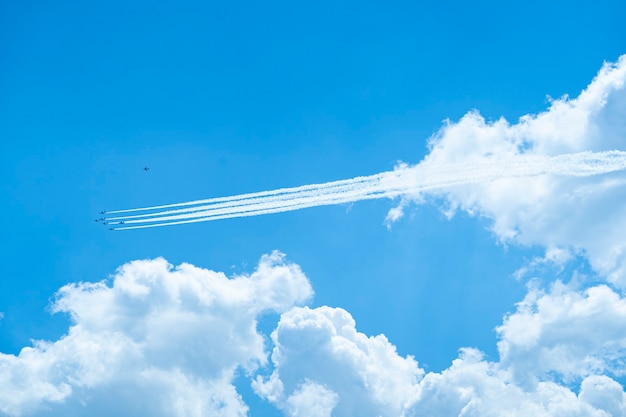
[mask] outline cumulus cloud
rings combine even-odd
[[[497,328],[501,341],[497,344],[502,362],[513,370],[518,382],[525,384],[531,384],[551,373],[557,373],[566,381],[571,381],[584,376],[607,372],[620,376],[626,374],[626,300],[606,285],[595,286],[580,292],[558,281],[551,286],[550,292],[546,293],[537,288],[531,288],[524,300],[518,304],[516,313],[506,317],[503,324]]]
[[[295,308],[283,314],[272,337],[275,346],[272,355],[273,371],[268,377],[257,376],[253,386],[256,392],[280,408],[289,416],[315,415],[324,416],[498,416],[584,416],[595,417],[622,416],[626,410],[626,394],[620,384],[604,373],[623,374],[623,348],[626,341],[624,329],[626,300],[605,286],[592,287],[582,293],[562,284],[554,284],[546,294],[534,287],[498,329],[500,361],[487,361],[479,350],[464,347],[450,367],[440,372],[425,373],[412,357],[401,357],[391,343],[383,336],[367,336],[357,331],[354,321],[348,312],[339,308]]]
[[[626,299],[605,284],[581,290],[572,284],[555,283],[546,290],[531,286],[527,295],[497,329],[499,361],[488,361],[477,349],[463,348],[447,370],[426,373],[412,356],[401,356],[385,335],[369,336],[359,332],[352,316],[342,308],[296,306],[310,300],[312,287],[297,265],[286,263],[279,253],[263,257],[254,273],[229,279],[223,274],[185,264],[174,268],[163,259],[135,261],[122,266],[110,282],[70,284],[59,291],[54,306],[55,311],[70,313],[73,323],[65,337],[53,342],[39,341],[15,355],[0,354],[0,415],[16,416],[49,415],[79,416],[138,415],[173,416],[247,416],[248,408],[232,383],[238,371],[245,372],[255,392],[290,416],[514,416],[622,416],[626,411],[626,393],[614,377],[624,375]],[[271,336],[273,348],[268,362],[267,340],[256,330],[257,317],[267,311],[279,312],[281,318]]]
[[[490,417],[503,416],[517,417],[532,416],[542,417],[571,416],[606,417],[624,415],[611,412],[626,410],[625,395],[620,385],[608,377],[589,377],[583,381],[583,386],[589,390],[578,395],[568,388],[553,381],[542,381],[532,389],[525,389],[511,382],[508,371],[499,364],[485,361],[481,353],[473,349],[463,349],[458,359],[454,360],[452,366],[440,373],[428,373],[421,382],[417,399],[406,416],[454,416],[473,417],[486,416]],[[603,386],[596,385],[600,378]]]
[[[525,299],[518,304],[516,312],[506,317],[503,324],[498,328],[500,360],[496,362],[485,361],[481,353],[474,349],[462,349],[460,355],[449,368],[440,373],[429,373],[421,380],[417,398],[409,415],[474,416],[623,416],[626,411],[626,394],[620,384],[603,373],[608,372],[618,375],[624,374],[624,348],[626,341],[624,329],[625,299],[604,285],[593,287],[582,292],[558,282],[546,293],[532,287]],[[578,382],[580,386],[577,395],[573,388]]]
[[[291,416],[306,415],[312,404],[321,404],[317,399],[321,390],[331,394],[332,416],[398,416],[403,413],[417,387],[418,381],[424,373],[412,357],[402,357],[397,354],[396,349],[384,335],[369,337],[357,331],[354,320],[348,312],[340,308],[321,307],[314,309],[305,307],[293,309],[283,314],[272,337],[275,346],[271,356],[275,371],[267,378],[258,377],[253,385],[256,392],[287,412]],[[330,415],[326,409],[321,415]]]
[[[306,380],[286,401],[286,408],[289,415],[295,417],[330,417],[333,409],[337,403],[338,395],[321,385]]]
[[[59,415],[132,415],[135,409],[145,415],[192,416],[210,415],[231,416],[246,416],[247,408],[231,383],[238,369],[251,372],[267,361],[264,337],[256,330],[257,318],[265,312],[281,313],[310,299],[313,289],[298,266],[284,261],[283,255],[276,253],[262,257],[254,274],[229,279],[224,274],[184,264],[174,268],[163,259],[133,261],[119,268],[110,285],[106,282],[70,284],[61,289],[53,306],[53,311],[68,313],[73,322],[66,336],[55,342],[38,341],[31,347],[24,347],[18,355],[0,354],[0,412],[10,416],[55,412]]]
[[[452,215],[457,209],[492,219],[492,228],[500,240],[528,245],[540,245],[550,250],[559,249],[585,255],[594,269],[615,285],[626,286],[626,242],[623,238],[626,222],[626,179],[621,171],[600,176],[582,177],[560,176],[555,175],[517,178],[503,178],[492,181],[434,190],[427,195],[445,198],[446,212]],[[419,165],[424,168],[443,164],[462,163],[470,161],[484,163],[526,155],[549,156],[575,152],[626,149],[626,56],[622,56],[615,64],[606,63],[591,83],[575,98],[564,97],[552,101],[550,108],[541,114],[522,116],[517,123],[512,124],[502,118],[493,122],[487,121],[476,111],[470,112],[457,122],[448,121],[430,140],[430,153]],[[389,213],[388,219],[400,218],[396,210]],[[417,202],[422,202],[424,195],[415,196]]]
[[[498,328],[500,361],[488,363],[476,349],[462,349],[460,355],[449,368],[440,373],[428,373],[420,383],[418,396],[409,415],[474,416],[623,416],[626,411],[626,394],[620,384],[604,373],[624,375],[624,348],[626,341],[624,326],[626,300],[603,284],[582,291],[557,282],[547,292],[531,287],[527,296]]]

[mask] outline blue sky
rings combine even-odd
[[[482,149],[498,158],[520,135],[532,144],[530,153],[549,156],[587,151],[626,150],[624,90],[614,78],[610,87],[589,87],[605,62],[616,62],[626,51],[625,4],[617,1],[547,4],[532,1],[511,8],[496,2],[409,3],[319,2],[313,5],[191,2],[154,5],[147,2],[94,4],[17,2],[0,5],[0,178],[3,275],[0,281],[0,370],[0,391],[20,388],[16,374],[59,388],[58,396],[37,393],[16,401],[0,396],[0,415],[72,415],[85,406],[111,415],[102,404],[121,403],[118,415],[146,414],[149,400],[176,380],[178,408],[161,408],[162,415],[191,415],[211,408],[200,400],[209,392],[229,392],[230,380],[216,387],[214,374],[193,374],[206,361],[235,371],[233,381],[251,415],[328,415],[351,415],[350,399],[362,398],[372,415],[460,414],[427,401],[429,377],[441,382],[440,392],[458,387],[453,360],[470,363],[475,351],[459,354],[459,348],[474,348],[486,355],[476,365],[494,367],[516,400],[544,406],[547,415],[558,415],[547,405],[552,397],[516,375],[519,357],[536,364],[539,384],[553,383],[577,396],[581,413],[610,409],[584,383],[596,377],[613,393],[624,372],[620,365],[602,366],[596,350],[624,345],[621,326],[612,326],[579,362],[597,364],[577,370],[559,368],[543,350],[514,356],[518,321],[526,315],[515,303],[543,300],[545,307],[566,300],[613,300],[602,318],[564,317],[565,323],[618,322],[624,278],[621,206],[624,197],[623,172],[580,180],[544,178],[474,185],[407,197],[403,217],[387,227],[384,219],[399,200],[382,199],[275,214],[159,228],[112,232],[93,221],[101,211],[156,205],[332,181],[393,170],[399,160],[413,165],[427,158],[433,164],[462,161]],[[133,361],[129,371],[98,378],[98,358],[75,365],[54,349],[70,352],[70,329],[89,329],[89,337],[124,333],[124,326],[95,331],[78,312],[89,297],[79,287],[57,294],[66,284],[124,281],[124,272],[114,279],[115,269],[131,261],[164,258],[173,265],[187,263],[233,277],[253,274],[262,256],[278,249],[286,260],[267,261],[270,272],[289,265],[288,286],[304,291],[281,304],[267,303],[252,320],[266,345],[225,365],[213,357],[189,355],[189,344],[206,353],[222,331],[202,321],[208,311],[196,312],[204,338],[176,339],[169,348]],[[315,351],[321,339],[312,338],[307,349],[289,349],[289,339],[279,339],[283,328],[297,333],[299,313],[321,322],[331,315],[323,306],[342,309],[354,319],[356,332],[374,344],[382,333],[397,350],[387,391],[360,391],[334,374],[344,367],[361,376],[362,362]],[[89,369],[97,376],[55,375],[30,366],[21,351],[38,340],[49,341],[55,348],[34,350],[68,368]],[[116,391],[105,387],[131,379],[148,369],[163,372],[163,385],[147,386],[135,381]],[[574,101],[586,87],[591,98],[562,104],[584,112],[562,115],[552,100],[567,95]],[[223,317],[211,311],[218,322],[240,323],[235,309]],[[517,124],[520,116],[547,114],[532,125]],[[286,390],[279,396],[268,375],[277,375]],[[590,129],[567,130],[588,115]],[[238,402],[223,415],[246,415]],[[107,306],[106,297],[94,290],[94,305]],[[116,304],[93,321],[100,323],[121,305]],[[297,364],[308,362],[319,365],[318,375]],[[542,323],[540,304],[528,309],[539,313],[529,322]],[[510,129],[489,124],[502,117],[509,121]],[[580,341],[569,339],[560,345],[583,349]],[[484,123],[465,115],[475,109],[484,117]],[[506,405],[494,403],[492,410],[473,410],[483,416]],[[459,207],[450,219],[444,213],[449,206]],[[142,400],[125,402],[129,392]],[[169,272],[154,273],[167,282]],[[244,371],[251,357],[258,364]],[[161,304],[148,298],[146,308]]]

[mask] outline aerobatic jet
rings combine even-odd
[[[145,171],[147,171],[151,168],[147,167],[144,167],[143,170]]]

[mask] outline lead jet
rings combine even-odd
[[[145,171],[147,171],[151,168],[147,167],[144,167],[143,170]]]

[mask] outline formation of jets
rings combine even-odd
[[[109,221],[105,221],[105,218],[101,218],[93,220],[104,225],[122,225],[126,223],[122,220],[113,222]],[[112,228],[110,228],[110,230],[115,230]]]
[[[101,217],[97,219],[94,219],[94,222],[100,223],[104,225],[114,224],[117,225],[122,225],[126,222],[122,221],[112,222],[107,222],[105,217]],[[146,172],[150,170],[150,167],[146,166],[142,169]],[[101,210],[100,214],[104,215],[106,212]],[[115,228],[110,226],[109,230],[115,230]]]
[[[93,221],[104,225],[121,225],[125,224],[125,221],[121,220],[119,221],[107,221],[107,219],[103,217],[96,219]],[[110,230],[115,230],[114,228],[110,228]]]

